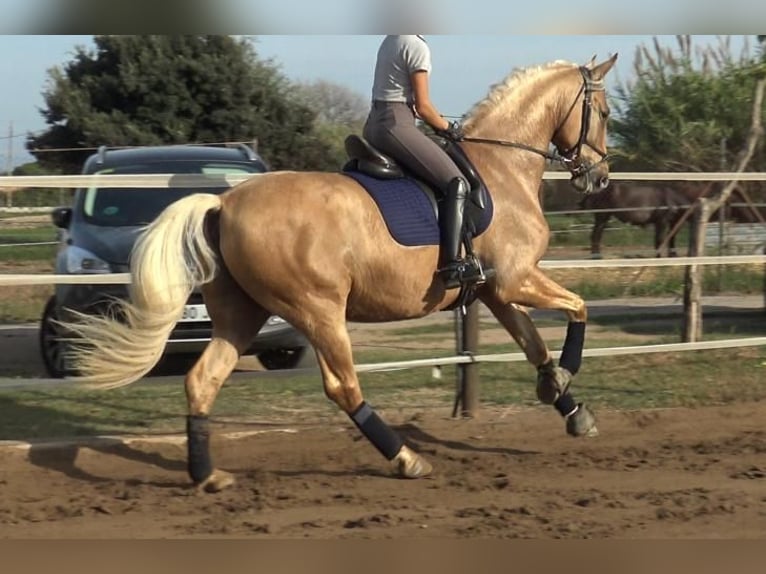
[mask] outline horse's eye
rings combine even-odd
[[[602,120],[604,120],[608,119],[609,115],[609,111],[608,109],[606,110],[599,109],[599,114]]]

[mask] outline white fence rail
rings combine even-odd
[[[662,267],[694,265],[734,265],[766,263],[766,255],[742,255],[734,256],[685,257],[667,258],[616,259],[600,260],[545,260],[540,262],[540,267],[544,269],[597,268],[613,268]],[[129,273],[112,273],[110,274],[66,275],[44,274],[0,274],[0,286],[71,284],[130,284],[130,277]]]
[[[262,177],[263,174],[226,174],[212,175],[190,174],[147,174],[125,175],[60,175],[38,176],[0,176],[0,191],[4,188],[18,189],[23,188],[61,188],[96,187],[100,186],[113,188],[160,187],[203,188],[208,187],[218,187],[223,183],[234,185],[253,177]],[[766,172],[614,172],[609,175],[611,180],[644,181],[766,181]],[[548,171],[543,174],[544,180],[569,180],[571,176],[568,172],[556,171]]]

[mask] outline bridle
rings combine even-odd
[[[606,151],[600,149],[588,141],[588,136],[593,109],[592,102],[592,93],[605,90],[603,79],[599,80],[593,80],[589,69],[580,65],[579,70],[583,78],[583,82],[577,95],[563,121],[554,132],[552,139],[556,139],[557,134],[566,122],[571,114],[578,98],[583,94],[583,102],[581,114],[581,128],[577,143],[569,149],[559,152],[562,162],[569,170],[573,177],[577,177],[586,174],[602,163],[608,160]],[[582,161],[581,156],[582,148],[586,145],[600,156],[600,160],[594,164],[589,165]]]
[[[583,82],[566,115],[554,132],[552,140],[554,140],[573,112],[577,102],[581,95],[583,96],[580,133],[577,141],[572,147],[562,150],[556,144],[554,152],[543,150],[521,143],[504,140],[470,137],[464,137],[459,141],[464,142],[498,145],[520,149],[541,155],[547,160],[560,163],[569,171],[573,179],[588,174],[598,166],[608,160],[608,154],[593,144],[588,140],[592,111],[592,93],[605,91],[603,80],[593,80],[590,69],[580,65],[579,70],[583,78]],[[582,150],[585,145],[600,156],[600,160],[594,163],[586,162],[582,156]]]

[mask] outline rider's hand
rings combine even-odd
[[[459,142],[465,137],[463,131],[461,124],[457,121],[453,121],[449,123],[447,128],[442,130],[436,130],[436,134],[439,136],[455,142]]]

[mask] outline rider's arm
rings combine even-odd
[[[435,130],[446,130],[449,126],[449,122],[441,116],[431,101],[429,93],[429,73],[423,70],[414,72],[411,76],[411,82],[413,90],[415,111],[420,118]]]

